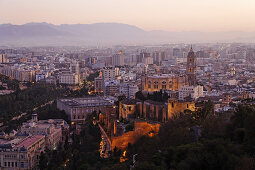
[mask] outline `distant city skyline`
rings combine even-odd
[[[126,1],[116,0],[38,0],[0,0],[0,24],[8,23],[15,24],[23,24],[31,22],[45,22],[55,24],[87,24],[105,22],[110,22],[123,23],[137,26],[145,30],[185,31],[202,31],[206,32],[227,31],[255,31],[255,23],[251,21],[255,16],[255,0],[168,0],[130,0]]]

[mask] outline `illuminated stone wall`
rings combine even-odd
[[[169,99],[168,102],[168,119],[173,117],[174,116],[178,116],[180,113],[185,111],[186,110],[195,111],[195,102],[193,101],[179,101],[175,99]]]
[[[119,105],[119,119],[123,118],[124,119],[128,119],[130,117],[134,116],[136,111],[136,103],[132,104],[127,104],[120,102]]]
[[[160,124],[156,123],[154,124],[146,122],[135,122],[135,124],[134,131],[131,131],[127,132],[120,136],[114,137],[113,136],[111,140],[112,144],[112,149],[116,148],[124,150],[128,145],[128,143],[133,144],[142,136],[145,135],[147,135],[151,137],[157,134],[159,130],[160,126]]]

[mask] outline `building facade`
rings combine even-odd
[[[115,77],[119,75],[119,68],[115,67],[104,67],[102,71],[103,75],[103,78],[105,82],[110,80],[114,80],[117,78]]]
[[[168,99],[168,114],[167,119],[177,116],[181,113],[182,113],[186,110],[195,111],[195,102],[193,101],[181,101],[174,99],[170,99],[172,98]]]
[[[0,64],[7,63],[8,63],[8,59],[6,54],[0,54]]]
[[[120,94],[122,94],[126,96],[128,98],[134,98],[137,91],[138,93],[139,89],[137,85],[132,83],[124,83],[126,84],[121,84],[120,87]]]
[[[102,93],[103,91],[104,85],[104,81],[102,77],[98,77],[96,78],[95,78],[94,82],[95,92]]]
[[[15,139],[6,143],[0,145],[0,169],[3,170],[20,170],[37,169],[37,166],[39,162],[39,158],[40,154],[44,151],[45,145],[45,136],[41,135],[33,135],[35,136],[30,136],[23,138]]]
[[[196,99],[200,97],[203,97],[204,95],[203,86],[198,85],[196,86],[185,86],[181,87],[178,91],[179,96],[179,100],[183,100],[187,97],[191,97],[192,99]]]
[[[57,100],[57,105],[58,109],[63,110],[65,111],[71,121],[71,122],[80,123],[84,123],[85,120],[88,114],[90,114],[95,111],[98,113],[106,114],[115,113],[115,109],[114,102],[103,97],[88,97],[86,98],[77,98],[65,99],[61,99]]]
[[[104,87],[104,95],[107,96],[117,96],[119,94],[120,86],[119,82],[116,80],[112,80],[105,82]]]
[[[23,134],[36,135],[44,135],[45,137],[45,144],[48,148],[52,150],[57,148],[58,144],[62,141],[62,127],[57,125],[54,120],[51,119],[47,120],[37,121],[37,115],[35,114],[32,115],[32,120],[29,122],[25,122],[21,127],[19,133]]]
[[[162,75],[157,75],[147,76],[144,78],[142,83],[143,85],[143,90],[150,92],[159,91],[162,89],[163,90],[171,90],[176,91],[181,87],[185,85],[187,85],[187,77],[184,75],[180,76],[172,74],[160,74]]]
[[[125,65],[124,61],[124,57],[121,53],[119,54],[114,54],[112,57],[112,65],[115,66],[121,66]]]
[[[59,83],[61,84],[74,85],[78,85],[80,83],[80,79],[79,74],[73,73],[69,73],[70,72],[66,73],[61,73],[59,76]]]

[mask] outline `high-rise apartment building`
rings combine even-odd
[[[8,59],[6,54],[0,54],[0,64],[4,63],[8,63]]]
[[[150,57],[150,53],[145,52],[141,52],[140,55],[137,55],[137,63],[139,63],[143,62],[143,59],[149,57]]]
[[[124,60],[124,55],[123,57],[122,53],[118,54],[114,54],[112,57],[112,65],[115,66],[121,66],[125,65]]]

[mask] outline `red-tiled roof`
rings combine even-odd
[[[39,140],[45,137],[42,135],[33,135],[35,136],[30,136],[25,139],[20,143],[15,146],[15,147],[20,148],[24,146],[26,148],[27,148]]]

